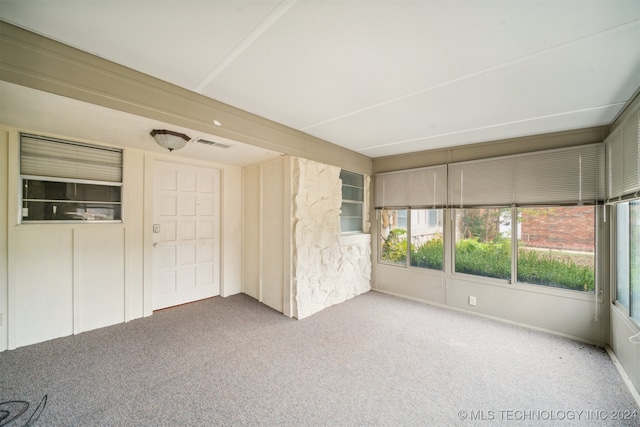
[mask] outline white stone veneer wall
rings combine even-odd
[[[292,240],[292,294],[294,302],[293,316],[301,319],[332,305],[339,303],[370,290],[371,268],[371,246],[369,234],[340,236],[341,181],[339,177],[340,168],[304,159],[292,157],[292,197],[293,201],[292,218],[293,233]],[[370,229],[367,223],[365,230]],[[364,211],[368,211],[366,205]]]

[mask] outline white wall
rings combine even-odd
[[[268,306],[291,317],[290,288],[290,259],[289,255],[290,237],[290,215],[289,188],[291,183],[288,164],[290,159],[287,155],[255,166],[244,167],[243,176],[243,283],[242,291]]]
[[[125,150],[123,157],[124,166],[123,173],[123,181],[127,184],[123,187],[124,215],[125,225],[124,229],[125,237],[124,245],[125,249],[125,321],[145,316],[144,287],[144,251],[145,247],[144,232],[144,217],[140,211],[140,202],[145,196],[145,168],[143,167],[145,160],[144,152],[136,150]]]
[[[260,211],[261,189],[260,166],[257,165],[243,168],[242,192],[243,196],[242,219],[242,261],[242,292],[252,297],[257,300],[260,300],[261,255],[261,220]]]
[[[223,273],[221,284],[221,296],[225,297],[237,294],[242,292],[242,213],[242,169],[238,167],[231,167],[227,166],[223,168],[222,179],[222,190],[223,198],[222,202],[223,216],[221,223],[221,258],[221,262]]]
[[[261,165],[261,180],[262,184],[260,216],[262,224],[261,231],[260,248],[262,260],[261,265],[261,284],[260,301],[278,311],[283,312],[284,301],[285,273],[288,269],[288,259],[284,259],[284,248],[289,244],[285,224],[288,220],[285,213],[285,207],[289,206],[284,197],[284,190],[289,181],[285,176],[284,158]]]
[[[9,136],[6,130],[0,128],[0,351],[7,349],[8,330],[7,326],[8,322],[7,318],[8,308],[8,255],[7,216],[8,212],[7,203],[8,199],[6,196],[8,192],[7,182],[8,178],[8,140]]]
[[[151,295],[152,225],[150,196],[153,192],[147,175],[152,173],[150,167],[156,159],[213,168],[222,169],[222,219],[221,223],[222,259],[221,296],[227,296],[241,292],[241,168],[206,162],[186,161],[170,155],[162,155],[131,149],[124,149],[123,190],[123,222],[103,224],[80,223],[56,224],[18,224],[19,154],[18,130],[4,126],[0,130],[0,195],[0,266],[4,267],[0,276],[0,294],[8,296],[0,299],[0,351],[123,322],[151,314]],[[69,135],[55,136],[73,139],[73,130],[69,130]],[[96,144],[100,141],[86,141]]]

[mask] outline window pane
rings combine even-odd
[[[595,256],[595,207],[573,206],[569,207],[552,207],[518,208],[519,220],[517,278],[519,282],[590,292],[594,292],[595,284]]]
[[[362,231],[362,218],[340,217],[341,232],[351,232]]]
[[[631,317],[640,323],[640,201],[632,201],[629,206],[630,228],[630,300]]]
[[[392,263],[406,266],[407,254],[407,231],[406,224],[407,210],[382,210],[380,217],[380,240],[381,244],[380,253],[380,260],[384,262]],[[404,218],[405,224],[404,226],[399,225],[399,218]]]
[[[434,226],[438,225],[439,222],[442,215],[442,210],[437,210],[434,209],[426,211],[428,212],[428,218],[429,216],[428,222],[430,226]]]
[[[410,211],[411,219],[411,266],[442,270],[443,266],[443,231],[442,220],[443,210],[414,209]]]
[[[342,180],[342,184],[357,187],[364,187],[364,176],[361,174],[350,172],[345,170],[341,170],[340,175],[340,179]]]
[[[23,180],[23,198],[22,221],[63,220],[89,220],[93,221],[106,220],[121,220],[121,186],[115,186],[32,180]]]
[[[398,210],[394,212],[398,213],[397,214],[397,219],[396,217],[397,222],[397,226],[406,230],[408,226],[407,216],[409,211],[405,210]]]
[[[68,202],[52,202],[28,201],[24,203],[22,214],[22,222],[35,221],[47,221],[72,220],[95,221],[121,220],[121,206],[118,204],[110,205],[97,202],[82,203]]]
[[[629,268],[630,240],[629,203],[621,203],[616,206],[616,238],[615,242],[616,248],[616,300],[629,312],[629,290],[630,292],[629,281],[630,273]]]
[[[342,202],[341,209],[341,215],[345,217],[357,217],[362,218],[362,204],[360,203]]]
[[[342,199],[345,200],[359,201],[363,201],[363,189],[361,188],[351,187],[343,185],[342,188]]]
[[[482,209],[456,209],[455,266],[455,272],[498,278],[508,280],[511,276],[511,216],[509,208],[484,208]]]
[[[343,170],[341,170],[340,175],[342,182],[341,192],[342,198],[341,211],[340,218],[341,232],[363,232],[363,212],[364,189],[364,176],[359,174]]]

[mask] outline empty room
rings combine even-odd
[[[640,0],[475,1],[387,0],[164,0],[158,1],[0,0],[0,426],[44,425],[311,425],[638,425],[640,421]]]

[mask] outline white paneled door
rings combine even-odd
[[[157,161],[154,165],[153,260],[153,309],[160,309],[218,295],[220,294],[220,170]]]

